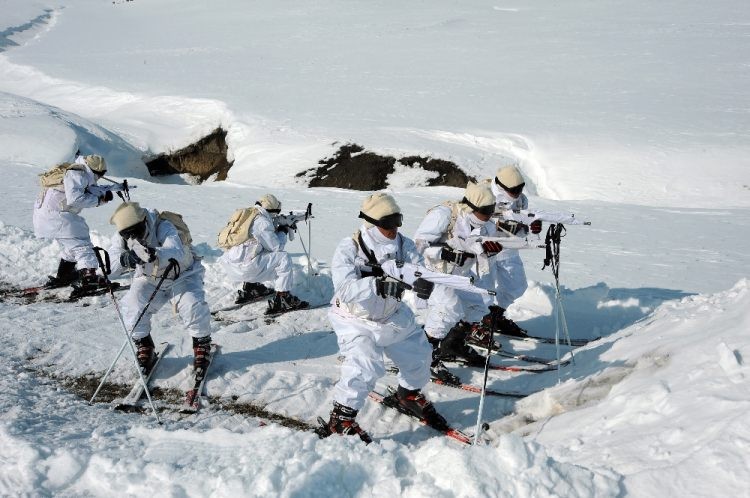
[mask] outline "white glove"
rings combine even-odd
[[[156,258],[155,250],[149,247],[143,246],[138,240],[134,239],[129,239],[127,243],[129,249],[135,253],[139,259],[141,259],[144,263],[148,263],[153,262]]]

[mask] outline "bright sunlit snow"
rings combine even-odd
[[[150,415],[113,412],[107,402],[89,406],[64,380],[88,375],[100,379],[122,343],[124,335],[109,297],[99,296],[74,304],[0,302],[0,443],[0,495],[21,496],[613,496],[750,496],[750,368],[750,255],[750,8],[745,0],[683,1],[369,2],[0,0],[0,287],[38,286],[57,268],[59,245],[34,238],[31,217],[40,173],[80,151],[105,155],[111,176],[137,186],[131,195],[144,206],[183,213],[205,266],[207,299],[213,310],[233,301],[236,289],[222,280],[216,236],[232,212],[271,191],[291,210],[313,203],[314,220],[300,229],[315,277],[307,275],[308,260],[299,239],[287,244],[297,265],[295,293],[314,304],[324,304],[333,293],[328,265],[336,244],[358,228],[356,216],[366,192],[306,188],[296,176],[350,141],[391,156],[419,155],[451,160],[473,176],[491,177],[504,159],[517,159],[527,179],[531,208],[572,212],[592,226],[570,226],[561,246],[562,296],[571,337],[598,340],[574,350],[574,362],[557,373],[491,372],[488,388],[536,393],[522,399],[487,397],[483,416],[490,425],[487,445],[466,448],[380,405],[368,401],[357,420],[376,440],[369,447],[352,438],[327,438],[214,406],[189,416],[165,411],[162,426]],[[309,424],[328,416],[339,367],[336,341],[324,307],[285,315],[266,325],[261,302],[229,315],[241,322],[213,321],[213,339],[222,346],[206,385],[207,394],[223,402],[250,403]],[[232,168],[227,181],[191,185],[187,178],[151,178],[141,158],[182,148],[221,126],[226,130]],[[523,251],[530,288],[508,314],[535,335],[554,337],[555,286],[550,269],[542,270],[543,249]],[[411,237],[428,208],[461,195],[460,189],[421,187],[431,173],[399,166],[388,182],[405,214],[403,232]],[[155,383],[161,389],[186,389],[192,357],[190,338],[166,306],[154,319],[153,338],[174,344]],[[473,434],[479,399],[477,394],[432,384],[425,391],[453,426]],[[83,211],[96,245],[108,246],[115,203]],[[556,346],[502,340],[503,349],[554,359]],[[122,358],[110,380],[128,386],[136,379],[131,360]],[[482,384],[480,369],[452,368],[464,383]],[[377,387],[397,384],[395,376],[385,375]],[[524,364],[495,357],[497,364]]]

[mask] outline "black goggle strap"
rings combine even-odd
[[[522,183],[517,186],[513,187],[508,187],[501,183],[497,177],[495,177],[494,182],[504,190],[514,195],[519,195],[523,190],[525,186],[525,183]]]
[[[361,210],[358,217],[376,226],[386,229],[391,229],[396,228],[402,226],[403,215],[400,213],[395,213],[384,217],[378,220],[376,220],[366,215],[365,215]]]
[[[464,197],[461,202],[469,206],[472,210],[480,213],[486,215],[490,215],[494,214],[495,210],[495,204],[493,203],[492,205],[479,207],[476,206],[472,203],[465,197]]]

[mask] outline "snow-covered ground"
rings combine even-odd
[[[291,209],[313,203],[311,261],[319,276],[305,276],[306,260],[298,240],[288,245],[298,265],[296,292],[317,305],[331,296],[328,263],[337,242],[353,232],[363,192],[304,188],[292,178],[349,140],[392,155],[416,153],[453,160],[473,175],[491,176],[501,158],[517,158],[528,177],[532,207],[571,212],[592,222],[592,227],[571,226],[562,244],[561,284],[572,336],[601,339],[575,351],[575,363],[555,374],[492,374],[488,387],[538,393],[520,400],[489,397],[484,407],[492,441],[481,447],[463,448],[373,403],[366,404],[359,421],[377,440],[368,446],[347,438],[317,439],[316,435],[225,411],[210,409],[190,418],[167,414],[161,427],[149,415],[114,413],[104,404],[88,405],[56,378],[103,374],[123,340],[113,307],[105,296],[70,304],[0,302],[0,443],[0,495],[340,496],[749,496],[750,458],[749,328],[750,128],[750,12],[745,1],[696,2],[448,2],[216,2],[52,0],[4,0],[0,10],[0,283],[19,287],[39,283],[56,268],[57,245],[33,238],[30,213],[37,191],[36,175],[79,149],[106,155],[112,176],[129,178],[137,187],[132,196],[144,205],[183,213],[205,262],[208,303],[214,308],[231,301],[234,291],[218,272],[216,234],[235,208],[248,205],[270,189]],[[310,422],[327,415],[338,370],[336,342],[323,308],[288,315],[269,325],[260,320],[213,323],[215,341],[223,346],[206,389],[211,396],[261,405],[271,412]],[[149,179],[140,157],[182,147],[221,125],[226,129],[234,165],[226,182],[191,185],[177,179]],[[554,286],[549,270],[541,271],[542,251],[524,252],[530,289],[509,313],[535,334],[553,335]],[[174,344],[156,385],[163,388],[185,388],[191,355],[189,338],[166,308],[155,317],[154,337]],[[406,214],[404,232],[412,235],[427,208],[461,194],[458,189],[406,187],[402,173],[393,190]],[[438,408],[455,426],[473,432],[478,396],[433,384],[426,389]],[[85,211],[96,243],[106,244],[112,205]],[[504,348],[554,358],[555,347],[504,342]],[[122,359],[113,373],[115,382],[133,382],[132,366]],[[464,382],[481,383],[480,372],[455,368]],[[249,306],[250,316],[261,314],[261,304]],[[378,387],[395,384],[395,377],[384,377]]]

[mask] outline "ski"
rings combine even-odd
[[[228,312],[237,310],[249,304],[252,304],[260,301],[269,296],[273,295],[275,291],[273,289],[269,289],[268,292],[246,301],[241,303],[237,303],[223,307],[213,311],[211,311],[211,315],[215,317],[220,316],[220,314]],[[222,318],[217,318],[220,320]]]
[[[113,401],[112,409],[123,411],[133,411],[139,409],[138,403],[145,391],[143,384],[139,376],[128,395],[122,399]],[[147,386],[157,368],[160,361],[169,349],[171,347],[169,343],[163,342],[155,353],[154,360],[149,371],[145,377]]]
[[[0,301],[10,298],[23,300],[25,304],[30,304],[38,302],[53,303],[72,303],[77,302],[86,297],[90,297],[103,295],[109,292],[108,288],[104,287],[97,288],[95,291],[82,294],[77,294],[75,289],[66,294],[65,290],[70,286],[49,287],[43,286],[20,289],[10,289],[0,292]],[[129,289],[130,285],[125,285],[116,282],[112,283],[114,293],[116,292]]]
[[[527,365],[500,365],[491,363],[488,370],[516,372],[526,372],[537,373],[557,370],[558,365],[541,364]],[[484,365],[471,365],[460,359],[456,358],[454,359],[443,359],[443,363],[454,363],[473,368],[484,368]]]
[[[569,364],[571,360],[563,360],[559,362],[555,359],[546,358],[523,354],[510,352],[501,349],[497,350],[493,350],[492,354],[502,357],[531,363],[535,363],[544,365],[557,366],[558,362],[562,366]],[[486,352],[488,348],[471,344],[471,346],[480,351]]]
[[[201,403],[201,399],[204,398],[203,392],[208,372],[212,364],[215,357],[219,352],[220,348],[218,344],[211,344],[211,350],[208,356],[208,364],[200,377],[196,376],[193,383],[193,386],[187,390],[184,403],[180,411],[182,413],[195,413],[200,409]]]
[[[309,306],[305,308],[299,308],[279,313],[250,316],[234,318],[235,317],[227,317],[219,315],[214,315],[214,320],[223,322],[228,324],[244,322],[250,322],[263,319],[266,325],[274,323],[276,319],[284,315],[300,311],[306,311],[324,308],[330,306],[330,303],[326,302],[327,303],[313,306]]]
[[[478,386],[463,383],[457,384],[446,382],[435,378],[431,378],[431,382],[440,385],[464,390],[475,393],[481,393],[482,388]],[[522,398],[527,396],[530,394],[513,391],[499,391],[490,389],[486,389],[485,392],[486,395],[502,397]]]
[[[523,337],[501,334],[501,336],[511,340],[540,344],[555,344],[555,338],[535,336],[528,336]],[[600,337],[589,339],[571,339],[570,344],[573,347],[578,347],[583,346],[593,341],[600,339]],[[567,339],[561,338],[559,340],[559,345],[568,345]]]
[[[461,383],[453,383],[444,381],[431,376],[430,380],[435,384],[458,389],[464,390],[475,393],[481,393],[481,387],[473,385]],[[502,391],[487,389],[484,391],[488,395],[502,397],[522,398],[534,393],[523,393],[515,391]],[[398,374],[399,370],[398,367],[392,366],[387,369],[387,373],[394,374]]]
[[[369,398],[385,406],[393,409],[418,421],[422,424],[428,426],[452,439],[467,445],[472,445],[472,438],[473,437],[457,429],[450,427],[448,429],[442,430],[429,425],[425,419],[421,418],[402,408],[400,404],[395,399],[395,391],[389,387],[388,390],[389,394],[385,395],[372,390],[369,394]]]

